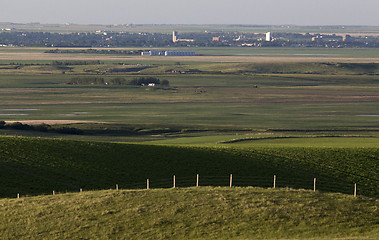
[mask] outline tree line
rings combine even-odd
[[[64,50],[60,49],[55,49],[51,50],[44,51],[46,52],[44,53],[59,53],[59,54],[63,53],[78,54],[82,53],[91,54],[110,54],[129,55],[141,55],[141,53],[149,50],[123,50],[103,49],[79,49],[81,50],[73,49]]]
[[[159,85],[160,86],[168,86],[170,85],[169,81],[165,79],[161,80],[155,77],[142,77],[134,78],[130,80],[120,77],[113,78],[109,79],[106,79],[102,77],[89,76],[87,77],[77,77],[71,78],[70,82],[66,83],[72,85],[122,85],[143,86],[147,86],[152,84],[155,86]]]
[[[84,131],[80,129],[69,127],[53,127],[50,125],[44,123],[36,125],[32,125],[24,124],[20,122],[7,123],[4,121],[0,121],[0,129],[5,129],[22,130],[31,131],[48,132],[52,132],[64,134],[69,134],[80,135],[84,134]]]

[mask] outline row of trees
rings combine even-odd
[[[52,65],[58,66],[62,66],[79,65],[99,65],[104,63],[98,60],[89,61],[73,60],[67,60],[65,61],[52,61]]]
[[[123,50],[103,49],[78,49],[80,50],[74,49],[70,49],[66,50],[60,49],[54,49],[52,50],[48,50],[44,52],[47,53],[75,53],[73,54],[78,53],[97,54],[111,54],[130,55],[141,55],[141,52],[144,52],[149,50]]]
[[[140,77],[130,80],[120,77],[118,77],[110,79],[105,79],[102,77],[90,76],[88,77],[76,77],[72,78],[70,82],[68,82],[68,84],[79,85],[125,85],[142,86],[146,86],[150,84],[158,85],[163,86],[169,86],[170,84],[168,80],[161,80],[155,77]]]
[[[160,79],[153,77],[140,77],[138,78],[134,78],[134,79],[129,81],[128,84],[128,85],[132,85],[141,86],[152,84],[158,85],[169,86],[169,82],[168,80],[164,80],[160,81]]]
[[[83,130],[75,128],[69,127],[53,127],[50,125],[42,123],[43,124],[36,125],[32,125],[24,124],[19,122],[7,123],[4,121],[0,121],[0,129],[9,129],[20,130],[33,131],[48,132],[52,132],[65,134],[69,134],[80,135],[84,134]]]

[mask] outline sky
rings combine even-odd
[[[62,23],[89,24],[208,24],[237,24],[270,25],[358,25],[379,26],[379,0],[258,0],[140,0],[28,0],[6,1],[1,0],[0,9],[0,22],[28,23],[32,22],[49,23],[53,24]]]

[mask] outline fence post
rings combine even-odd
[[[274,175],[273,187],[275,190],[276,186],[276,175]]]
[[[354,197],[358,196],[357,195],[357,185],[355,182],[354,189]]]
[[[83,191],[81,187],[80,190],[81,193]]]
[[[314,178],[314,188],[313,189],[315,193],[316,190],[316,178]]]
[[[119,190],[118,185],[117,183],[116,185],[116,190],[118,191]]]
[[[232,187],[232,174],[230,174],[230,187]]]
[[[52,194],[55,195],[55,191],[53,190]]]
[[[200,186],[199,185],[199,174],[197,174],[196,183],[196,187]]]
[[[150,189],[149,184],[149,179],[147,179],[147,189]]]
[[[177,187],[176,186],[176,178],[174,174],[173,179],[173,188]]]
[[[20,198],[20,194],[18,192],[17,196],[18,200]]]

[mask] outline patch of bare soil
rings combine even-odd
[[[6,121],[6,123],[10,123],[19,122],[24,124],[33,125],[46,124],[51,125],[66,124],[83,123],[107,123],[105,122],[91,121],[87,121],[69,120],[23,120],[19,121]]]

